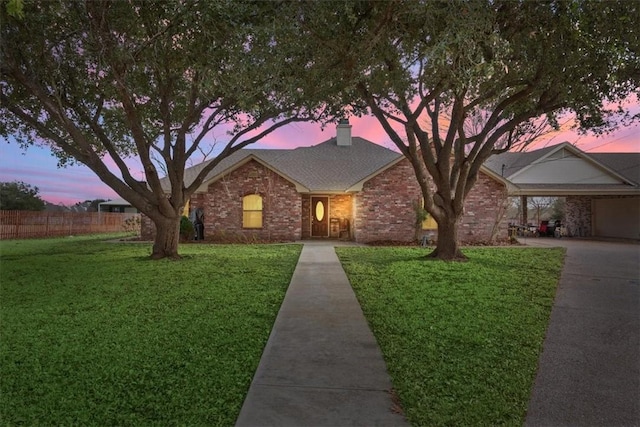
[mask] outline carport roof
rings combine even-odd
[[[637,185],[640,185],[640,153],[590,153],[589,155],[596,160],[622,175],[631,182]]]
[[[496,173],[503,176],[510,182],[509,193],[513,195],[548,196],[583,195],[640,195],[640,153],[587,153],[566,142],[559,144],[528,152],[515,153],[509,152],[493,156],[486,161],[485,166]],[[580,167],[597,171],[603,178],[601,183],[592,179],[576,178],[575,170]],[[570,156],[575,162],[564,162]],[[554,175],[553,180],[548,174]]]

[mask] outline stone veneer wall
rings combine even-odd
[[[568,236],[579,237],[589,237],[593,236],[593,215],[592,210],[593,204],[593,200],[598,199],[610,199],[633,198],[638,196],[626,195],[622,195],[614,196],[567,196],[565,204],[565,225],[567,230]]]
[[[587,237],[591,236],[592,230],[592,196],[567,196],[565,200],[565,225],[569,236],[580,237]]]

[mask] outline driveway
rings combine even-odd
[[[636,244],[569,239],[538,238],[525,240],[527,245],[545,247],[562,246],[567,248],[566,258],[542,353],[539,362],[539,368],[528,409],[525,426],[640,426],[640,245]]]

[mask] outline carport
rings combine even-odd
[[[566,197],[565,225],[569,236],[592,237],[607,237],[640,240],[640,153],[593,153],[587,154],[567,142],[530,152],[514,153],[509,152],[490,157],[485,166],[509,180],[508,195],[522,197],[524,224],[526,222],[527,197]]]

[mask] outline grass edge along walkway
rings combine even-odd
[[[425,260],[425,249],[416,248],[376,247],[372,248],[335,248],[382,351],[395,389],[408,419],[412,425],[522,425],[562,267],[564,255],[563,249],[513,248],[472,248],[465,250],[470,260],[461,264]]]
[[[148,260],[149,246],[102,242],[94,237],[0,242],[1,276],[0,301],[0,420],[9,425],[234,425],[297,262],[302,245],[253,246],[247,245],[181,245],[182,261]]]

